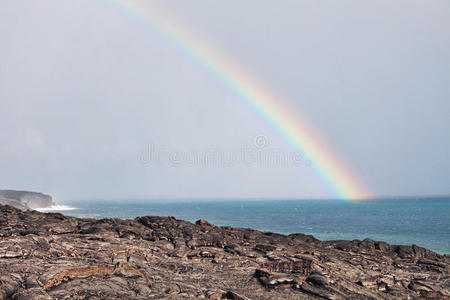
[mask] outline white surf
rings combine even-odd
[[[65,211],[78,209],[76,207],[72,207],[67,205],[52,205],[54,206],[44,208],[40,208],[34,209],[41,212],[59,211]]]

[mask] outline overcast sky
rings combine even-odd
[[[268,124],[251,110],[210,73],[185,53],[109,1],[1,0],[0,9],[0,188],[35,190],[53,194],[57,201],[83,199],[136,198],[160,199],[309,198],[332,197],[306,161],[284,164],[239,160],[212,164],[182,160],[193,156],[219,152],[226,158],[245,149],[258,153],[275,152],[290,155],[293,151]],[[196,1],[159,1],[160,8],[184,26],[198,32],[210,43],[256,77],[293,107],[298,118],[305,117],[376,195],[450,195],[450,1],[440,1],[347,1],[261,1]],[[255,136],[263,136],[263,149],[255,144]],[[150,154],[153,150],[161,155],[156,158]]]

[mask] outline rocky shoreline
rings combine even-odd
[[[421,247],[392,245],[367,239],[362,241],[319,241],[312,236],[300,234],[283,235],[249,229],[215,226],[201,219],[194,224],[171,217],[144,216],[131,220],[107,219],[100,220],[70,217],[57,213],[42,213],[35,211],[23,211],[13,207],[1,205],[0,213],[0,299],[7,299],[450,299],[449,256],[438,254]]]

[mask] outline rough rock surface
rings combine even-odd
[[[0,206],[0,298],[7,299],[218,299],[450,299],[449,258],[417,246],[398,246],[372,240],[336,241],[322,242],[311,236],[300,234],[284,235],[241,228],[217,227],[201,219],[194,224],[171,217],[139,217],[133,220],[105,219],[101,220],[72,218],[56,213],[41,213],[34,211],[22,211],[9,206]]]
[[[51,207],[54,204],[51,196],[40,193],[34,192],[25,191],[7,190],[0,190],[0,204],[13,206],[22,210]]]

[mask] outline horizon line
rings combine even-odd
[[[325,201],[346,200],[344,199],[328,198],[324,197],[296,198],[291,197],[287,198],[259,197],[237,198],[227,198],[217,197],[209,198],[205,197],[179,198],[158,198],[150,197],[152,198],[139,197],[101,198],[92,197],[94,198],[85,198],[66,200],[60,203],[75,202],[84,202],[88,201],[107,202],[129,201],[146,202],[154,202],[152,203],[168,201],[169,202],[236,202],[253,201],[251,202],[260,201]],[[434,199],[441,198],[450,198],[450,194],[426,194],[422,195],[385,195],[371,198],[370,200],[412,200],[416,198]],[[349,202],[352,203],[364,203],[364,201],[360,201],[358,202]]]

